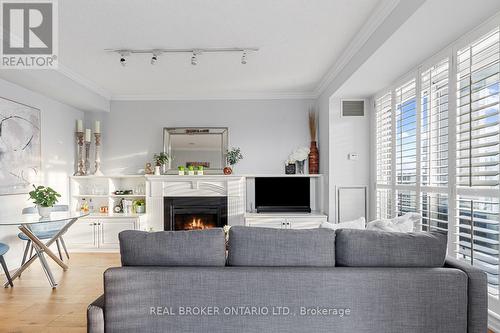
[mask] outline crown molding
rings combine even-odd
[[[289,99],[315,99],[319,97],[312,92],[251,92],[253,93],[245,92],[238,92],[240,93],[212,94],[181,95],[165,94],[135,94],[111,95],[111,101],[175,101],[184,100],[188,101],[205,100],[266,100]]]
[[[374,12],[351,41],[339,58],[322,78],[314,90],[314,95],[319,96],[325,91],[328,86],[363,46],[377,29],[397,6],[400,2],[400,0],[388,0],[382,2],[375,10]]]
[[[63,65],[59,63],[56,71],[67,77],[72,80],[109,101],[111,98],[111,93],[105,89],[93,82],[76,73]]]

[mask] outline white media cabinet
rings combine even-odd
[[[296,229],[315,228],[328,219],[327,215],[323,213],[323,175],[283,175],[267,174],[261,175],[253,174],[251,175],[214,175],[192,176],[164,175],[159,176],[149,175],[81,176],[72,176],[70,180],[71,202],[71,209],[77,210],[82,199],[92,200],[95,211],[88,216],[77,221],[68,232],[66,236],[68,247],[73,251],[115,252],[119,248],[118,233],[124,230],[137,230],[158,231],[163,230],[164,209],[163,204],[164,197],[201,196],[228,196],[228,225],[243,225],[255,227],[266,227],[288,229]],[[254,181],[256,177],[306,177],[311,179],[311,213],[257,213],[254,209],[255,188]],[[146,214],[133,214],[113,213],[113,207],[123,198],[134,199],[146,199]],[[117,190],[129,190],[133,190],[134,194],[126,195],[118,195],[112,193]],[[106,215],[99,213],[99,206],[108,206],[109,211]]]

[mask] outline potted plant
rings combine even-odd
[[[188,168],[188,175],[192,176],[193,174],[194,176],[194,167],[193,165],[189,165]]]
[[[161,152],[159,153],[154,155],[154,159],[156,166],[161,168],[161,173],[165,174],[166,172],[166,166],[170,160],[170,156],[166,153],[165,152]]]
[[[226,152],[226,156],[227,164],[230,164],[224,168],[224,174],[228,175],[233,173],[234,165],[236,165],[239,161],[243,159],[243,155],[241,153],[241,149],[238,147],[234,147],[232,148]]]
[[[181,175],[185,175],[185,167],[183,166],[178,166],[178,174]]]
[[[133,205],[137,214],[141,214],[145,213],[145,200],[143,199],[136,199],[138,200],[134,200]]]
[[[58,198],[62,196],[50,187],[38,186],[33,185],[34,190],[30,191],[29,195],[33,202],[37,207],[39,215],[44,218],[49,217],[53,206],[58,202]]]
[[[204,173],[204,167],[201,165],[197,167],[197,175],[203,175]]]

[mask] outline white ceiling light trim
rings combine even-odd
[[[138,101],[181,100],[257,100],[298,99],[316,99],[318,96],[312,92],[236,92],[233,94],[228,94],[216,95],[212,94],[180,95],[151,94],[135,95],[130,94],[122,95],[113,95],[111,98],[112,101]]]
[[[370,37],[385,20],[401,1],[399,0],[387,0],[382,2],[377,7],[373,14],[354,37],[340,57],[323,77],[313,92],[317,96],[321,95],[328,86],[340,72],[351,60],[355,55],[368,40]]]
[[[87,79],[80,75],[74,72],[60,63],[59,63],[56,71],[63,75],[93,92],[106,99],[110,101],[112,96],[111,93],[97,84],[92,81]]]

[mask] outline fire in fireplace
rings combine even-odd
[[[164,230],[200,230],[218,227],[222,227],[227,224],[227,197],[164,197]]]

